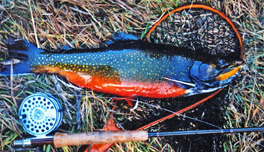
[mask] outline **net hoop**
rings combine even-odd
[[[200,4],[188,4],[190,5],[186,5],[182,6],[170,11],[162,16],[149,30],[145,36],[147,38],[149,38],[151,33],[155,30],[157,26],[169,16],[177,12],[187,9],[193,9],[191,8],[197,9],[201,9],[208,10],[219,15],[221,17],[229,24],[235,33],[237,38],[239,42],[240,48],[240,58],[243,59],[244,53],[244,49],[242,39],[237,29],[231,20],[223,13],[213,8],[206,5]]]

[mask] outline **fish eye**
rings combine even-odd
[[[225,62],[223,59],[219,59],[218,62],[221,66],[222,65],[226,63]]]

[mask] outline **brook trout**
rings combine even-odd
[[[77,49],[63,50],[56,52],[49,51],[38,48],[32,44],[24,40],[16,41],[10,38],[8,46],[10,58],[15,58],[17,62],[13,67],[14,74],[37,73],[54,73],[66,77],[68,81],[80,87],[91,89],[95,91],[126,97],[132,97],[139,96],[153,98],[167,98],[183,96],[188,96],[202,93],[211,92],[228,85],[235,77],[242,66],[242,62],[239,60],[230,61],[212,56],[198,54],[194,51],[182,48],[160,44],[155,44],[140,40],[133,35],[121,33],[117,33],[112,40],[107,42],[108,46],[96,49]],[[10,75],[10,65],[5,65],[1,72],[2,75]]]

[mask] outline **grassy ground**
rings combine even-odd
[[[151,25],[165,12],[187,2],[185,1],[176,0],[166,1],[149,1],[145,0],[139,1],[133,0],[123,1],[119,0],[115,1],[100,1],[92,0],[87,2],[83,0],[77,1],[72,0],[66,1],[62,0],[58,1],[53,1],[45,0],[41,2],[37,2],[29,0],[12,1],[2,0],[0,3],[0,43],[1,61],[7,54],[6,41],[9,36],[26,39],[39,47],[47,49],[57,49],[64,45],[69,45],[73,47],[85,46],[90,47],[98,47],[99,43],[106,40],[115,32],[120,31],[136,35],[141,38]],[[13,139],[20,138],[24,135],[23,130],[19,123],[17,114],[19,105],[26,96],[36,92],[43,92],[52,94],[59,99],[65,109],[63,123],[58,131],[72,132],[91,131],[103,127],[111,112],[112,103],[106,95],[98,94],[86,89],[77,91],[73,88],[64,83],[58,81],[57,77],[52,75],[39,75],[35,76],[29,75],[28,76],[6,77],[0,77],[0,145],[0,150],[9,150],[12,146]],[[264,4],[260,0],[238,1],[229,0],[217,1],[209,1],[203,2],[226,13],[237,26],[242,36],[245,49],[245,54],[244,59],[249,68],[242,71],[237,82],[228,87],[228,98],[229,104],[225,114],[225,127],[230,128],[252,127],[263,126],[264,86],[264,15]],[[260,151],[263,147],[262,139],[263,133],[244,133],[246,134],[226,135],[229,140],[223,143],[224,151]],[[131,142],[123,144],[116,144],[110,151],[173,151],[170,145],[165,143],[158,139],[154,139],[147,142]],[[46,146],[45,151],[76,151],[82,147],[77,146],[60,149],[56,149],[52,146]],[[76,91],[82,95],[80,106],[76,105]],[[80,121],[77,120],[77,113],[80,112]],[[135,118],[141,119],[140,115]],[[81,127],[77,128],[80,122]]]

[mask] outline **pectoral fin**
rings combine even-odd
[[[192,88],[190,87],[195,87],[196,85],[192,83],[182,81],[174,79],[167,77],[163,77],[164,79],[169,81],[173,82],[179,86],[185,89]]]
[[[106,151],[114,145],[116,143],[111,143],[109,144],[96,144],[92,145],[91,150],[89,147],[84,151],[87,152],[101,152]],[[114,119],[112,115],[111,117],[106,124],[106,126],[101,130],[106,131],[120,131],[120,130],[116,125],[114,121]]]

